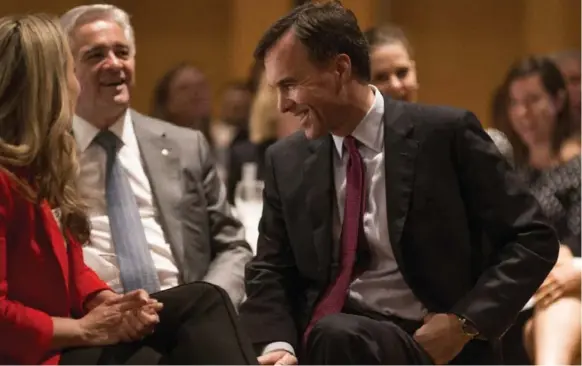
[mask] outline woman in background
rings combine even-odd
[[[201,131],[212,146],[213,144],[210,132],[211,124],[211,93],[210,86],[206,77],[199,69],[188,63],[184,62],[177,65],[167,71],[159,80],[154,89],[152,104],[152,116],[161,120],[173,123],[179,126],[196,129]]]
[[[419,85],[417,78],[416,64],[414,60],[413,50],[403,31],[398,27],[391,25],[384,25],[379,27],[370,29],[364,33],[370,46],[371,83],[377,87],[381,92],[397,100],[401,100],[409,102],[416,102]]]
[[[528,353],[535,364],[572,364],[580,361],[581,305],[581,295],[580,291],[582,270],[576,257],[580,257],[580,166],[580,144],[573,150],[571,146],[573,129],[570,120],[570,108],[565,82],[559,70],[547,57],[530,57],[515,64],[508,73],[503,84],[503,95],[507,96],[507,118],[498,119],[503,125],[499,127],[508,137],[513,147],[515,166],[538,200],[543,210],[554,226],[562,245],[557,264],[536,294],[536,301],[533,318],[528,321],[524,329],[524,336]]]
[[[229,201],[233,204],[235,194],[236,186],[241,179],[242,173],[242,166],[246,163],[257,163],[257,179],[262,180],[264,164],[264,157],[267,148],[279,139],[286,137],[299,129],[300,125],[299,119],[289,113],[282,113],[278,110],[277,103],[277,94],[276,90],[269,86],[263,73],[260,79],[251,108],[249,120],[249,130],[250,144],[239,144],[233,147],[230,152],[227,187],[227,193]]]

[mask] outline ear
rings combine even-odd
[[[345,54],[340,54],[336,56],[335,65],[335,71],[341,84],[347,84],[352,77],[352,67],[351,60],[349,56]]]

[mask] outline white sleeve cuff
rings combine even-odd
[[[262,354],[263,355],[270,352],[282,350],[291,353],[295,357],[295,353],[293,348],[290,343],[284,342],[274,342],[269,344],[263,349]]]

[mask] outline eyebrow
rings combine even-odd
[[[105,49],[109,48],[109,46],[105,44],[96,44],[87,49],[83,50],[82,51],[83,56],[84,55],[97,51],[101,51]],[[114,49],[124,49],[128,50],[130,49],[129,45],[124,44],[120,43],[116,43],[111,47]]]
[[[290,77],[285,77],[277,82],[275,86],[277,87],[281,87],[287,84],[288,84],[292,83],[296,81],[294,78]]]

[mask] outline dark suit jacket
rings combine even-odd
[[[224,184],[219,179],[208,143],[201,132],[173,125],[132,111],[132,121],[142,156],[145,171],[148,176],[164,233],[171,246],[173,254],[179,269],[182,283],[204,280],[222,287],[228,292],[235,306],[239,305],[244,296],[244,266],[252,258],[252,252],[244,236],[244,229],[240,221],[234,218],[231,208],[227,201]]]
[[[498,339],[510,325],[520,310],[542,282],[556,261],[559,246],[553,229],[548,226],[534,198],[523,188],[473,114],[458,109],[402,103],[385,98],[384,125],[387,222],[392,248],[404,278],[414,293],[430,312],[451,312],[459,314],[473,322],[484,336],[491,340]],[[310,142],[301,131],[275,144],[267,151],[264,202],[257,256],[247,265],[246,276],[247,301],[241,307],[241,319],[256,347],[275,341],[286,341],[298,349],[298,343],[319,297],[338,272],[339,247],[332,241],[332,215],[335,198],[332,163],[333,144],[330,135]]]
[[[37,205],[27,200],[16,190],[12,179],[0,169],[0,364],[59,364],[59,352],[50,349],[53,336],[53,323],[51,317],[63,317],[80,316],[84,314],[84,303],[91,295],[109,287],[84,263],[81,246],[70,237],[66,246],[59,226],[55,220],[48,203],[44,201]],[[15,175],[26,181],[26,173],[22,173],[22,168]]]

